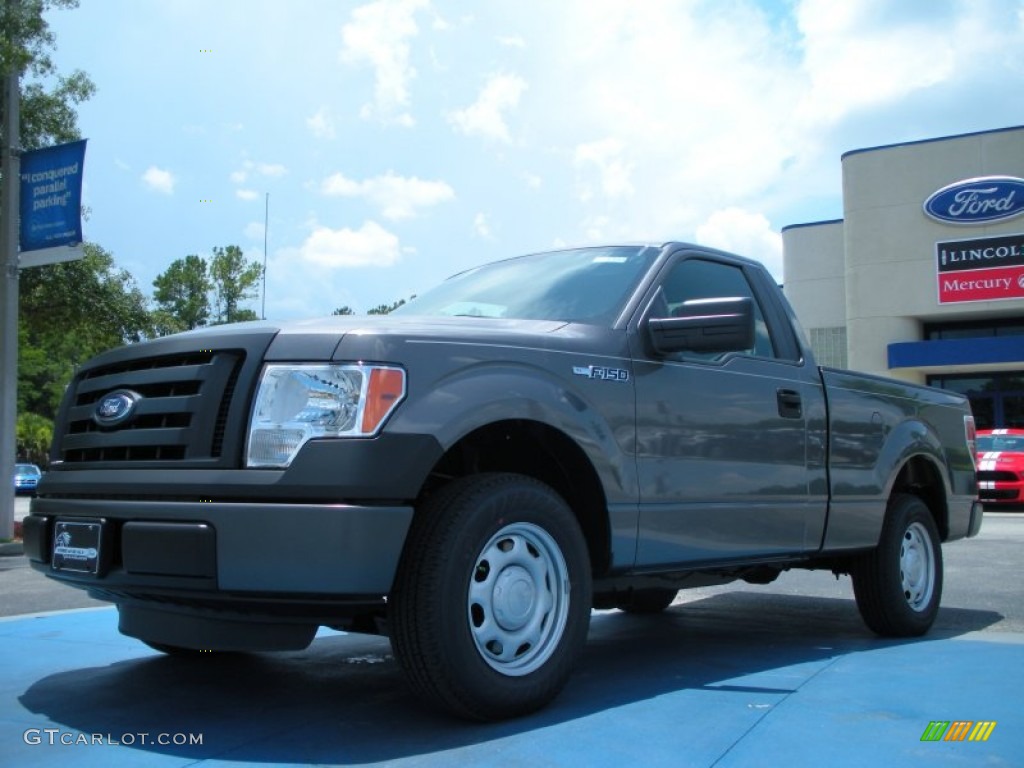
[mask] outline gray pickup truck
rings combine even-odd
[[[817,366],[782,292],[758,262],[694,245],[672,243],[571,249],[510,259],[463,272],[386,317],[334,317],[287,325],[255,323],[210,328],[108,351],[82,366],[68,388],[56,424],[50,464],[24,525],[25,550],[36,570],[119,606],[119,630],[169,654],[306,648],[320,626],[389,635],[398,662],[418,695],[461,716],[488,720],[520,715],[542,707],[562,689],[586,640],[592,607],[643,613],[665,610],[679,589],[740,580],[766,584],[791,567],[851,574],[857,606],[868,627],[885,636],[922,635],[936,619],[943,583],[941,543],[977,534],[983,516],[976,498],[973,419],[966,399],[953,393]]]

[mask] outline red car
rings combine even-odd
[[[986,504],[1024,504],[1024,429],[977,430],[977,475],[980,500]]]

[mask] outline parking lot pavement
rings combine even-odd
[[[851,599],[744,591],[697,591],[657,617],[636,617],[613,611],[594,613],[587,649],[567,689],[550,707],[533,716],[500,724],[468,724],[425,709],[410,697],[385,639],[323,631],[309,650],[300,653],[198,656],[189,660],[164,657],[117,633],[115,609],[101,608],[0,620],[0,754],[5,765],[31,766],[338,765],[465,766],[753,766],[907,766],[1020,765],[1023,748],[1021,696],[1024,684],[1024,634],[992,630],[1001,616],[991,610],[943,609],[946,618],[929,637],[911,642],[882,642],[864,630]],[[934,721],[996,722],[987,741],[921,741]]]

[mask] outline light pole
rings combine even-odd
[[[20,170],[19,148],[20,113],[19,71],[4,74],[4,127],[0,161],[2,165],[2,197],[0,201],[0,265],[2,269],[0,292],[0,539],[13,538],[14,518],[14,497],[13,478],[16,459],[16,448],[18,348],[18,246],[19,236],[18,225]],[[8,0],[9,7],[15,3]]]
[[[263,259],[262,288],[262,300],[261,319],[266,320],[265,308],[266,306],[266,284],[267,262],[267,248],[268,226],[269,200],[269,193],[265,193],[265,217],[264,236]]]

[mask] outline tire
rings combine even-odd
[[[632,589],[627,595],[617,602],[616,607],[626,613],[644,615],[661,613],[671,605],[678,594],[678,590],[667,588]]]
[[[943,583],[943,565],[941,543],[936,524],[927,506],[915,495],[897,495],[889,503],[878,547],[861,558],[852,571],[854,591],[859,611],[867,626],[879,635],[890,637],[911,637],[923,635],[931,628],[939,609]]]
[[[577,520],[562,498],[544,484],[527,477],[510,474],[483,474],[457,479],[438,492],[416,513],[389,599],[389,620],[393,650],[414,691],[423,699],[467,719],[491,721],[524,715],[542,708],[562,690],[585,643],[589,625],[592,588],[588,551]]]
[[[159,652],[170,656],[186,658],[201,655],[202,651],[195,649],[162,643],[156,642],[151,642],[143,640],[142,642],[149,647]]]

